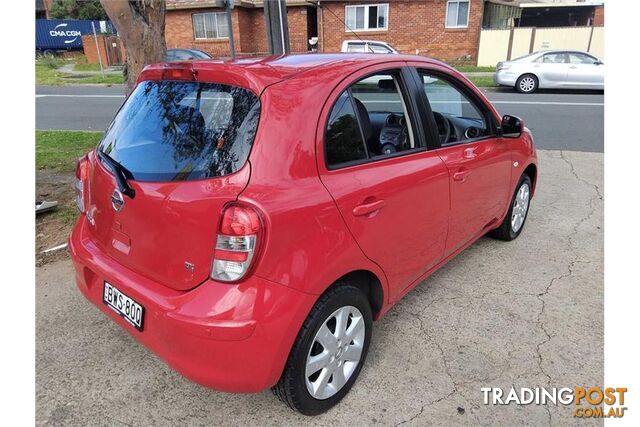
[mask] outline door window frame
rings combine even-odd
[[[429,149],[434,150],[443,148],[447,148],[501,137],[500,132],[500,127],[492,111],[481,98],[470,89],[466,84],[445,72],[429,67],[427,63],[425,66],[419,66],[411,65],[410,67],[414,82],[419,90],[417,98],[419,102],[425,104],[423,110],[428,112],[425,119],[426,129],[430,129],[432,144]],[[450,143],[444,146],[441,143],[432,109],[426,91],[424,90],[421,72],[436,78],[443,80],[463,94],[477,109],[484,119],[487,128],[488,134],[477,138],[463,140]]]
[[[331,103],[324,120],[319,123],[323,125],[321,145],[324,166],[327,171],[333,171],[355,166],[373,163],[426,151],[430,145],[427,141],[424,133],[422,116],[419,112],[419,104],[416,99],[414,79],[406,65],[394,65],[385,67],[373,67],[376,69],[363,74],[356,72],[349,79],[347,84],[347,78],[335,87],[330,96]],[[363,129],[351,89],[353,85],[366,78],[385,73],[394,74],[399,86],[399,94],[404,102],[411,125],[415,145],[412,149],[400,151],[390,154],[371,157],[364,136]],[[326,147],[328,127],[332,112],[343,92],[348,92],[355,114],[357,123],[367,158],[331,165],[328,160]]]

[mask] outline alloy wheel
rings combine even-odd
[[[519,85],[520,89],[524,92],[530,92],[534,90],[535,88],[536,83],[533,77],[528,76],[521,79]]]
[[[513,206],[511,220],[511,227],[513,232],[516,233],[519,231],[525,221],[529,205],[529,201],[530,191],[528,183],[524,182],[521,186],[516,194]]]
[[[315,398],[321,400],[329,398],[338,392],[349,380],[358,366],[363,350],[366,326],[362,313],[354,306],[344,306],[332,313],[323,323],[314,337],[305,365],[305,380],[308,392]]]

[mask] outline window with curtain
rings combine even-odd
[[[196,14],[193,14],[193,26],[195,39],[208,39],[229,38],[229,30],[227,20],[225,13],[200,13]]]
[[[361,5],[345,6],[346,27],[345,31],[351,31],[386,30],[388,27],[388,4],[372,4],[370,5]]]
[[[469,9],[469,1],[451,0],[447,0],[446,23],[446,28],[463,28],[468,27]]]

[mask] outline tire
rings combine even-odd
[[[272,389],[275,395],[292,409],[306,415],[316,415],[326,411],[338,403],[348,392],[356,380],[366,359],[372,331],[372,313],[368,298],[355,286],[348,283],[338,283],[319,298],[303,324],[293,345],[280,380]],[[353,337],[348,344],[339,340],[334,341],[339,334],[336,313],[348,314],[345,334],[351,330],[349,338]],[[322,356],[323,363],[316,363],[316,372],[310,367],[307,377],[307,362],[313,357]],[[327,349],[318,341],[319,337],[324,341],[340,345],[336,350]],[[335,372],[343,372],[344,383],[333,376]],[[318,385],[316,397],[308,388],[313,388]],[[319,334],[321,328],[330,335]],[[320,386],[325,378],[325,387]],[[341,387],[335,387],[342,383]],[[357,354],[360,347],[359,357]]]
[[[491,236],[504,241],[511,241],[517,238],[523,230],[530,207],[531,193],[532,184],[529,175],[523,174],[520,179],[510,202],[510,207],[508,212],[499,228],[493,230],[490,234]],[[522,205],[522,200],[519,196],[524,186],[526,186],[526,206],[524,206],[524,212],[517,222],[513,222],[514,214],[514,208]]]
[[[526,94],[535,92],[537,90],[539,82],[537,77],[532,74],[524,74],[517,79],[515,87],[516,90],[521,93],[526,93]]]

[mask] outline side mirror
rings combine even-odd
[[[522,134],[524,127],[523,121],[519,118],[514,116],[508,115],[504,115],[502,119],[501,126],[501,133],[503,137],[510,138],[518,138]]]
[[[594,62],[594,65],[603,65],[603,62],[599,60],[598,60]]]

